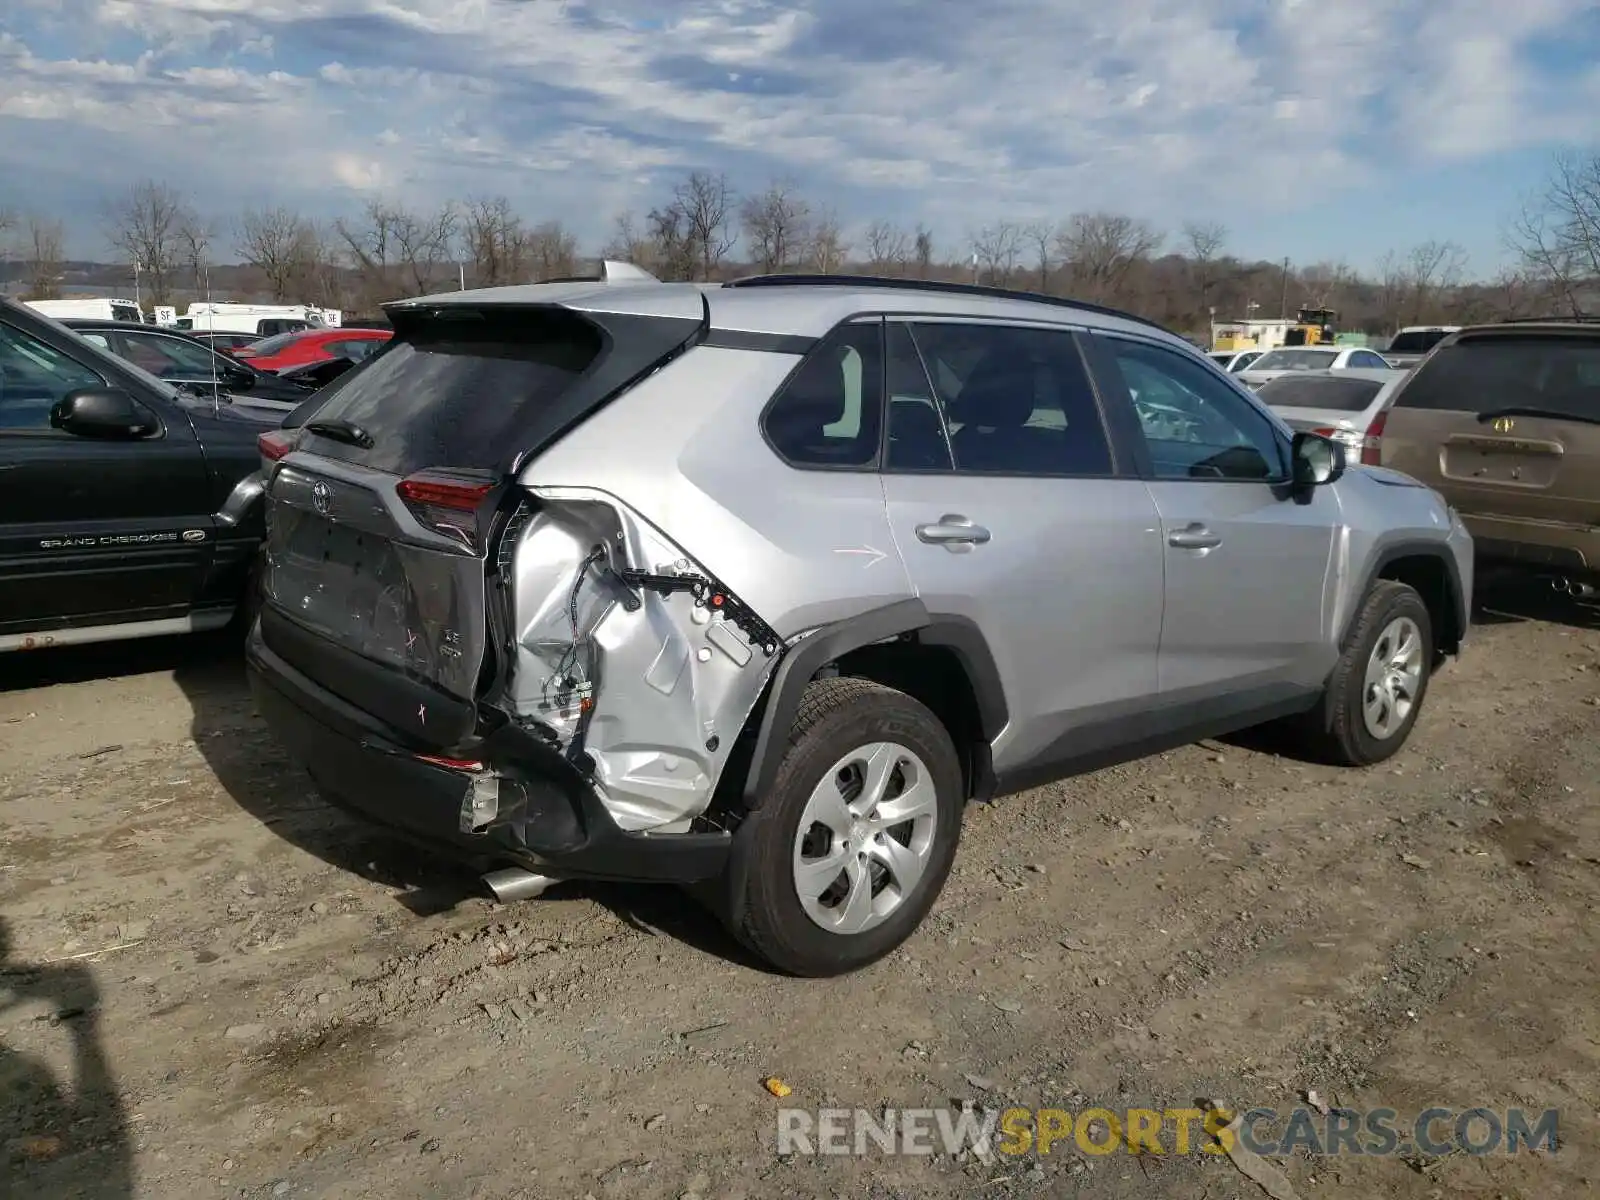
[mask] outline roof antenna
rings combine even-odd
[[[212,331],[216,329],[209,273],[209,260],[203,244],[198,248],[197,267],[202,272],[202,286]],[[206,343],[209,355],[214,417],[220,415],[220,388],[217,367],[217,352],[214,337]]]

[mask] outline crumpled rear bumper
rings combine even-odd
[[[407,748],[404,737],[297,671],[264,644],[258,623],[246,643],[250,685],[258,709],[277,739],[304,764],[329,802],[413,840],[482,866],[513,864],[556,877],[694,884],[723,874],[732,838],[723,832],[657,834],[625,832],[618,827],[582,774],[551,745],[508,725],[460,754],[484,764],[484,772],[444,765],[451,756]],[[486,785],[492,814],[473,832],[473,811],[483,815]]]

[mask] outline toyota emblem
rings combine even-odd
[[[324,516],[328,515],[331,505],[331,491],[325,482],[317,481],[312,488],[312,497],[313,505],[317,513]]]

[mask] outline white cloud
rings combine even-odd
[[[0,179],[22,172],[87,212],[98,200],[83,189],[125,187],[129,163],[187,189],[206,205],[285,197],[333,212],[354,192],[392,191],[420,205],[467,194],[504,191],[536,218],[556,216],[596,239],[617,207],[649,208],[679,171],[724,168],[743,186],[783,174],[860,220],[880,213],[932,221],[953,235],[1006,214],[1112,207],[1171,224],[1191,215],[1268,213],[1367,182],[1400,164],[1457,161],[1585,131],[1595,86],[1538,62],[1530,41],[1574,29],[1589,0],[1341,0],[1334,10],[1283,0],[1130,0],[1114,6],[1011,0],[975,5],[929,0],[679,0],[550,0],[513,4],[476,0],[12,0],[0,46]],[[21,161],[45,124],[65,157],[84,151],[94,169]]]

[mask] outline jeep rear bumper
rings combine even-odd
[[[461,766],[448,765],[454,756],[407,749],[404,737],[303,675],[264,644],[258,622],[246,643],[250,685],[258,709],[277,739],[306,766],[328,802],[401,835],[474,864],[514,864],[553,877],[690,884],[718,877],[725,870],[732,838],[724,832],[653,834],[621,831],[581,772],[546,743],[509,725],[461,754]],[[482,814],[486,791],[488,816],[479,830],[466,828],[475,809]],[[483,764],[479,771],[464,766],[468,760]]]

